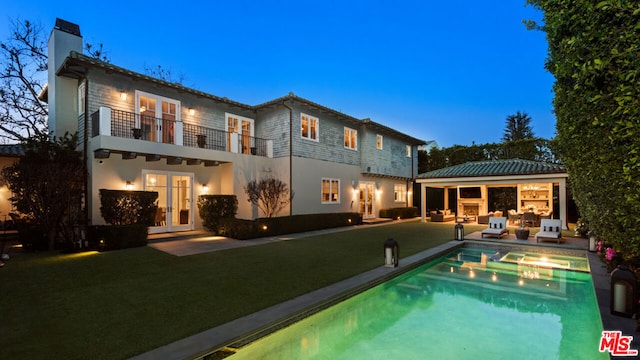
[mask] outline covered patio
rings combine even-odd
[[[470,162],[417,175],[416,181],[421,187],[421,218],[424,223],[431,214],[427,208],[427,188],[444,188],[444,211],[448,210],[455,215],[455,221],[475,221],[481,223],[495,212],[500,216],[506,217],[511,225],[520,219],[530,221],[529,226],[539,226],[539,219],[547,217],[562,220],[563,229],[567,229],[567,194],[566,187],[567,173],[562,165],[516,159]],[[516,202],[509,206],[512,213],[500,213],[501,209],[490,209],[489,198],[489,188],[507,187],[516,189]],[[448,189],[455,189],[456,198],[451,200]]]

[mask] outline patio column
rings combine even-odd
[[[567,224],[568,220],[567,215],[567,202],[566,181],[565,177],[558,180],[559,186],[559,212],[560,210],[559,218],[562,222],[563,229],[569,229]]]
[[[450,208],[449,203],[448,189],[445,185],[444,190],[444,209],[448,209],[454,211],[456,210]]]
[[[426,188],[427,188],[425,183],[421,183],[421,222],[424,223],[426,222],[426,198],[427,200]]]

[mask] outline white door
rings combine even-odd
[[[374,182],[359,182],[359,193],[360,199],[359,203],[360,213],[363,219],[375,218],[374,199]]]
[[[168,172],[144,171],[143,176],[146,191],[158,191],[158,208],[154,222],[154,226],[149,228],[149,233],[154,233],[193,230],[194,203],[193,200],[193,173],[188,173]]]
[[[136,127],[141,128],[142,134],[142,139],[150,141],[175,144],[175,129],[176,123],[179,119],[180,102],[176,100],[170,99],[139,91],[135,91],[138,105],[137,110],[139,117]]]

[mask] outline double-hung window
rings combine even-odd
[[[302,113],[301,114],[301,137],[304,139],[318,141],[319,119],[315,117]]]
[[[321,197],[321,201],[323,204],[340,203],[340,179],[323,178],[322,181]]]
[[[344,127],[344,144],[345,148],[351,149],[353,150],[357,150],[357,130],[352,129],[347,127]]]
[[[405,202],[406,200],[406,185],[402,184],[394,184],[394,201],[397,202]]]

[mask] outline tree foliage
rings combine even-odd
[[[287,184],[278,179],[272,178],[250,181],[245,188],[245,192],[248,196],[248,201],[257,206],[265,215],[265,217],[269,218],[276,215],[290,203],[294,195],[292,191],[290,194]]]
[[[48,80],[47,68],[48,64],[48,47],[47,39],[41,25],[27,20],[23,21],[15,20],[10,22],[10,36],[4,41],[0,42],[0,139],[4,142],[19,142],[33,136],[37,137],[42,133],[48,133],[47,126],[48,107],[46,103],[39,98]],[[87,55],[105,62],[110,62],[102,44],[94,45],[85,42],[84,48]]]
[[[597,2],[581,0],[528,0],[529,4],[544,12],[543,25],[528,22],[529,28],[537,28],[546,32],[549,45],[549,54],[546,67],[555,76],[554,93],[554,108],[557,119],[557,134],[558,150],[569,174],[569,183],[582,217],[596,233],[600,239],[613,246],[627,262],[638,262],[640,258],[640,160],[640,58],[640,3],[636,1],[623,1],[609,0]]]
[[[53,249],[60,234],[69,234],[64,230],[77,221],[80,211],[80,205],[83,189],[83,184],[85,176],[81,153],[76,150],[77,136],[67,134],[63,137],[51,140],[48,135],[42,133],[25,140],[22,144],[26,154],[15,164],[2,169],[2,176],[14,196],[10,199],[18,212],[27,215],[35,226],[48,236],[49,248]]]
[[[42,91],[47,80],[47,43],[40,25],[29,22],[12,21],[9,39],[0,43],[0,137],[5,141],[21,141],[32,136],[37,136],[41,133],[46,131],[46,125],[48,110],[47,104],[40,100],[38,96]]]
[[[534,138],[533,131],[531,125],[531,118],[527,113],[523,113],[519,111],[512,115],[507,116],[506,120],[505,131],[503,137],[503,142],[507,143],[507,142]]]
[[[551,163],[558,163],[559,161],[555,155],[554,146],[554,140],[549,140],[538,138],[531,138],[502,143],[474,144],[470,146],[455,145],[451,147],[442,149],[432,148],[429,152],[423,151],[418,151],[418,172],[422,173],[468,162],[477,161],[515,159],[513,158]]]

